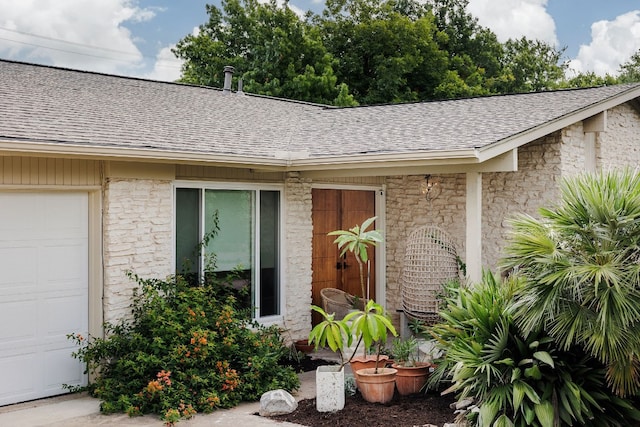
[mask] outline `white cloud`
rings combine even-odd
[[[161,49],[156,58],[153,71],[141,77],[145,78],[164,81],[175,81],[181,77],[181,66],[183,62],[172,53],[171,49],[175,47],[175,44]]]
[[[640,10],[635,10],[616,17],[613,21],[597,21],[591,25],[591,43],[587,45],[581,45],[576,59],[570,61],[570,68],[578,72],[592,71],[599,75],[604,76],[605,74],[616,75],[620,65],[628,61],[631,56],[640,48]]]
[[[0,1],[0,56],[4,58],[49,63],[53,65],[109,73],[124,74],[143,67],[143,55],[133,42],[131,32],[123,25],[128,22],[134,23],[152,19],[154,14],[153,10],[136,7],[134,0],[103,0],[97,1],[75,0],[58,1],[53,0]]]
[[[547,0],[470,0],[466,10],[478,19],[479,24],[492,30],[497,36],[499,41],[504,42],[510,38],[518,39],[524,36],[530,39],[536,39],[544,41],[554,46],[558,46],[555,23],[552,17],[546,10]]]

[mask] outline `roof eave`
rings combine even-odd
[[[254,168],[283,171],[287,166],[288,162],[284,159],[230,154],[209,153],[143,148],[99,147],[63,143],[20,141],[13,140],[9,141],[0,139],[0,153],[6,153],[24,156],[34,156],[49,155],[73,158],[98,158],[104,160],[137,161],[145,161],[157,163],[199,164],[203,165],[237,167],[242,168]]]
[[[624,103],[636,100],[640,97],[640,86],[635,86],[624,92],[617,95],[575,111],[547,122],[541,125],[527,130],[482,147],[477,147],[478,159],[482,162],[519,147],[576,123],[584,120]]]

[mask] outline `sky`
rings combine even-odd
[[[220,0],[0,0],[0,58],[84,70],[159,80],[172,81],[180,77],[180,61],[171,54],[171,48],[182,38],[197,31],[198,26],[207,22],[206,3],[220,6]],[[477,18],[482,26],[490,28],[502,43],[510,38],[526,37],[545,41],[559,48],[565,48],[564,59],[569,60],[572,72],[594,72],[599,75],[616,75],[620,65],[628,60],[640,47],[640,0],[469,0],[468,11]],[[308,10],[319,12],[323,7],[323,0],[289,0],[292,9],[301,14]]]

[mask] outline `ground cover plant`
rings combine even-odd
[[[105,338],[87,338],[77,335],[71,337],[81,345],[75,356],[87,364],[88,370],[98,375],[88,388],[91,395],[101,399],[101,410],[106,413],[125,412],[132,416],[148,413],[159,414],[169,425],[200,412],[206,413],[236,405],[240,402],[256,400],[266,391],[282,388],[291,391],[299,387],[299,380],[293,368],[282,362],[289,356],[291,349],[286,345],[278,327],[265,327],[249,320],[237,306],[237,300],[222,282],[210,278],[204,283],[190,284],[179,275],[165,280],[147,279],[131,276],[139,283],[134,294],[131,319],[105,326]]]

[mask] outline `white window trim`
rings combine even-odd
[[[285,218],[284,214],[285,194],[285,184],[224,182],[216,181],[190,181],[173,181],[173,195],[172,238],[173,264],[176,264],[176,218],[177,210],[175,194],[178,188],[190,188],[206,190],[239,190],[254,191],[258,190],[271,191],[278,191],[280,195],[279,218],[279,258],[278,262],[279,268],[278,276],[279,280],[279,314],[262,317],[253,317],[254,320],[266,326],[273,324],[282,324],[286,316],[286,298],[285,253]],[[259,266],[260,256],[258,242],[260,238],[256,237],[254,241],[254,254],[255,264]],[[259,211],[260,207],[256,206],[256,215],[253,226],[255,236],[259,236]],[[260,301],[260,290],[256,288],[254,298],[254,304]],[[260,312],[257,304],[253,316]],[[251,274],[258,274],[257,269]],[[256,283],[255,276],[251,282]],[[204,224],[201,224],[201,229],[204,229]],[[204,222],[204,217],[199,219]],[[199,268],[202,272],[202,264]]]

